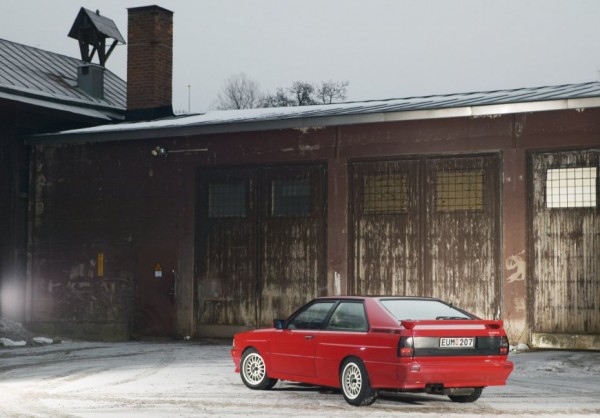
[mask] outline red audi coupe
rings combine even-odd
[[[504,385],[513,368],[513,364],[506,360],[510,346],[501,320],[484,320],[438,299],[415,297],[348,297],[319,297],[299,309],[286,320],[275,320],[272,328],[243,332],[235,335],[231,355],[244,384],[251,389],[272,389],[279,379],[330,387],[341,388],[345,401],[356,406],[373,404],[379,390],[424,393],[447,395],[454,402],[472,402],[477,400],[486,386]]]

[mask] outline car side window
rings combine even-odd
[[[334,304],[334,302],[318,302],[313,304],[292,318],[287,325],[287,329],[321,329],[327,315]]]
[[[335,310],[326,327],[327,330],[342,331],[368,331],[368,324],[363,303],[359,302],[341,302]]]

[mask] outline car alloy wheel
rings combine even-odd
[[[351,357],[344,362],[340,376],[340,382],[344,397],[348,403],[357,406],[370,405],[375,401],[376,393],[371,387],[365,366],[360,359]]]
[[[257,385],[261,383],[265,376],[265,366],[262,357],[256,353],[250,353],[245,359],[243,367],[243,372],[245,377],[250,384]]]
[[[251,348],[246,351],[242,357],[241,364],[241,377],[244,384],[251,389],[270,389],[277,383],[277,379],[272,379],[268,377],[266,367],[264,360],[257,350]]]

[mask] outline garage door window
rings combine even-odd
[[[311,213],[311,189],[309,179],[297,179],[293,180],[273,180],[271,189],[272,193],[272,211],[271,209],[272,216],[278,217],[297,216],[309,216]]]
[[[468,211],[483,211],[484,205],[483,191],[484,181],[484,174],[483,170],[457,170],[455,171],[437,171],[435,174],[435,200],[437,212]]]
[[[579,168],[568,168],[548,169],[546,179],[546,203],[548,208],[574,208],[597,207],[597,167],[581,167]]]
[[[243,218],[246,214],[246,188],[244,182],[237,182],[233,183],[209,183],[209,218],[223,218],[232,217]]]
[[[407,180],[406,175],[400,174],[391,174],[383,175],[380,174],[376,175],[364,175],[363,214],[387,214],[406,213],[408,204],[407,185]]]

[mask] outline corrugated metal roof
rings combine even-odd
[[[77,68],[85,63],[81,60],[32,47],[0,39],[0,91],[17,101],[25,97],[38,99],[45,101],[64,104],[72,107],[91,108],[111,116],[124,114],[126,103],[126,82],[107,69],[104,74],[104,99],[94,98],[77,87]]]
[[[493,91],[437,95],[310,106],[220,111],[209,112],[205,114],[174,117],[152,121],[100,126],[39,136],[29,142],[33,143],[56,142],[102,141],[153,138],[178,136],[298,128],[305,128],[393,121],[461,117],[475,117],[501,114],[600,107],[600,81],[587,83]]]

